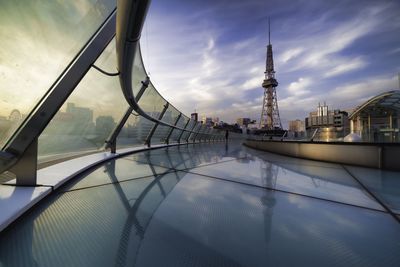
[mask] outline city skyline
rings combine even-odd
[[[144,62],[153,82],[160,93],[185,113],[190,114],[196,109],[198,113],[210,116],[218,116],[222,121],[233,122],[239,117],[260,118],[263,93],[262,84],[265,68],[266,46],[268,42],[268,31],[267,18],[271,17],[271,42],[273,46],[276,76],[280,84],[277,89],[278,104],[285,129],[289,120],[302,119],[321,102],[326,101],[331,108],[346,109],[354,108],[369,98],[382,92],[398,88],[397,75],[400,70],[400,47],[399,43],[400,29],[400,4],[394,1],[337,1],[333,3],[314,1],[291,1],[289,6],[288,2],[276,1],[193,1],[188,2],[175,0],[167,3],[153,1],[145,24],[141,40]]]

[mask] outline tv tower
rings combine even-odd
[[[275,74],[273,61],[273,57],[272,46],[270,40],[270,21],[268,18],[268,35],[269,43],[267,47],[266,67],[265,76],[262,86],[264,89],[264,94],[262,110],[260,122],[260,128],[268,130],[282,130],[282,125],[280,119],[277,100],[276,91],[276,87],[278,86],[278,82],[275,78]]]

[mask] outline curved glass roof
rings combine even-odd
[[[388,111],[396,111],[396,112],[400,111],[400,90],[392,90],[394,91],[389,91],[376,96],[370,99],[361,105],[357,107],[355,111],[350,114],[349,118],[352,119],[361,114],[382,115],[386,115]]]

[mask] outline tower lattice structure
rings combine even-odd
[[[282,125],[280,119],[276,91],[276,87],[278,86],[278,82],[275,78],[275,73],[274,68],[273,57],[272,46],[270,42],[270,22],[269,25],[269,29],[268,33],[269,37],[269,43],[267,47],[266,67],[265,76],[262,86],[264,89],[264,94],[260,124],[260,128],[271,130],[275,130],[282,129]]]

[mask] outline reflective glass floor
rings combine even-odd
[[[82,175],[60,188],[0,234],[0,266],[268,266],[400,266],[400,174],[396,173],[286,157],[250,149],[235,143],[223,144],[219,143],[176,146],[137,153],[108,162]]]

